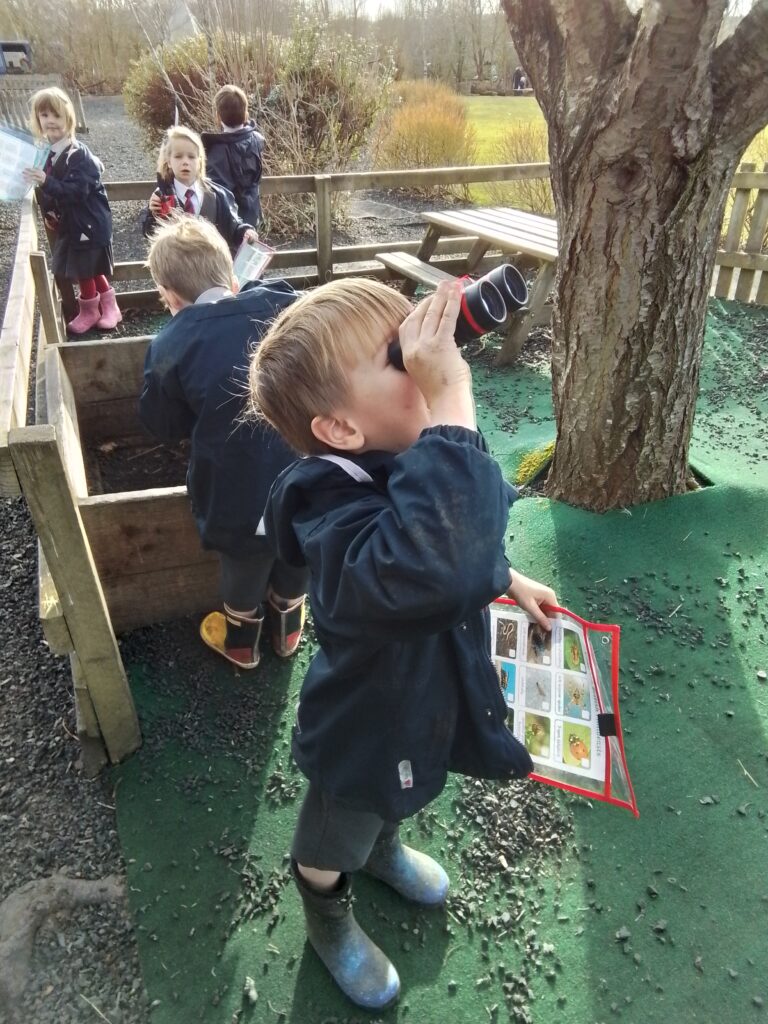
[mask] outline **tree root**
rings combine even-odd
[[[98,880],[73,879],[58,873],[48,877],[26,883],[10,894],[0,905],[0,1005],[5,1001],[11,1008],[17,1005],[30,979],[32,953],[35,936],[40,926],[50,915],[60,912],[70,912],[77,908],[106,902],[113,903],[122,900],[125,892],[123,882],[118,876],[110,875]]]

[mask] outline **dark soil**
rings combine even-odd
[[[114,493],[163,487],[183,486],[186,481],[186,474],[189,457],[189,443],[185,441],[173,446],[138,440],[115,441],[109,440],[85,451],[86,469],[90,494]]]

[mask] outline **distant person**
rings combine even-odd
[[[260,185],[262,174],[262,155],[265,145],[265,138],[256,128],[255,122],[249,118],[248,104],[245,92],[235,85],[224,85],[214,97],[216,115],[221,126],[221,132],[203,132],[201,137],[207,156],[208,173],[211,180],[228,189],[234,195],[240,217],[257,228],[261,220]]]
[[[204,548],[215,550],[220,558],[223,611],[211,611],[199,629],[205,643],[240,669],[254,669],[259,663],[259,643],[265,619],[275,653],[284,658],[296,652],[302,633],[307,572],[277,559],[259,528],[269,489],[277,475],[295,459],[293,453],[268,424],[244,424],[240,419],[246,399],[248,355],[271,319],[296,299],[296,292],[283,280],[249,284],[238,295],[230,253],[214,227],[205,221],[176,216],[154,237],[148,257],[149,269],[173,318],[151,341],[146,356],[139,415],[149,431],[163,442],[191,438],[191,452],[187,478],[188,492]]]
[[[515,497],[476,426],[470,370],[453,340],[462,293],[458,282],[444,282],[414,310],[406,298],[380,282],[352,279],[331,282],[304,294],[277,317],[252,359],[250,376],[253,407],[303,456],[274,483],[265,511],[266,532],[280,558],[295,568],[309,567],[311,604],[319,649],[304,679],[293,731],[293,754],[309,783],[292,843],[292,872],[303,903],[308,940],[342,991],[359,1006],[378,1011],[396,1000],[401,985],[395,967],[356,921],[351,898],[351,873],[363,870],[422,907],[440,907],[448,896],[449,878],[436,860],[401,843],[400,826],[442,793],[449,771],[482,778],[521,778],[532,770],[531,756],[506,726],[507,710],[491,658],[487,604],[506,592],[545,630],[551,627],[540,605],[558,603],[554,591],[512,570],[505,555],[509,508]],[[406,373],[389,360],[389,343],[399,336]]]
[[[79,313],[66,326],[70,335],[80,335],[93,328],[110,331],[123,319],[109,280],[114,272],[112,241],[112,216],[102,179],[103,165],[86,146],[75,138],[76,116],[71,100],[61,88],[51,87],[37,91],[32,97],[30,124],[35,137],[46,139],[51,148],[44,168],[26,168],[23,173],[26,182],[38,185],[38,200],[47,226],[53,233],[52,270],[55,277],[79,283]]]
[[[173,210],[206,220],[214,224],[233,252],[243,241],[256,242],[258,236],[254,225],[242,220],[238,213],[234,196],[229,190],[206,177],[205,151],[200,136],[191,129],[176,125],[168,130],[159,152],[157,167],[158,186],[150,197],[148,207],[141,218],[144,236],[151,236],[165,217]]]
[[[513,72],[512,85],[513,92],[518,93],[521,89],[521,79],[524,77],[522,69],[519,65]]]

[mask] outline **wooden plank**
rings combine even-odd
[[[171,569],[159,570],[103,583],[104,593],[115,631],[119,633],[155,623],[191,616],[202,616],[221,606],[218,559],[210,553],[207,561]]]
[[[47,422],[55,428],[59,443],[62,459],[72,491],[79,497],[85,497],[88,493],[86,472],[82,452],[76,405],[72,387],[61,357],[61,346],[52,346],[45,352],[45,385]]]
[[[185,486],[89,496],[77,503],[102,583],[144,575],[155,570],[178,569],[190,564],[209,563],[212,556],[202,548]]]
[[[425,263],[407,252],[395,252],[393,253],[381,253],[378,257],[379,261],[398,275],[434,288],[443,280],[455,280],[455,276],[441,269],[435,264]]]
[[[159,310],[163,309],[157,289],[126,292],[117,292],[117,299],[118,306],[122,310],[133,308],[146,309],[155,309]]]
[[[338,173],[330,175],[330,191],[355,191],[380,188],[427,187],[434,185],[466,184],[476,182],[530,180],[549,178],[549,163],[532,163],[528,164],[506,164],[432,168],[407,170]],[[261,195],[315,193],[315,176],[311,175],[264,176],[260,183]],[[146,201],[157,184],[153,180],[104,182],[110,202],[123,200]]]
[[[761,254],[764,237],[768,223],[768,186],[758,191],[751,213],[750,225],[747,239],[743,249],[748,253]],[[745,268],[740,270],[735,294],[735,298],[740,301],[749,302],[751,297],[752,289],[756,282],[756,271],[752,268]],[[768,162],[763,168],[768,171]],[[765,262],[768,268],[768,255]]]
[[[734,174],[729,188],[734,189],[761,189],[768,188],[768,171],[756,172],[749,172],[741,169]],[[742,168],[749,166],[745,164]]]
[[[768,270],[768,254],[760,253],[734,252],[727,252],[723,250],[718,250],[715,261],[718,266],[729,268],[737,268],[755,271]]]
[[[45,256],[43,252],[38,251],[30,253],[29,258],[34,283],[37,302],[46,337],[51,344],[63,343],[66,339],[66,329],[61,312],[60,305],[54,296]]]
[[[28,196],[21,204],[20,223],[7,300],[0,333],[0,497],[17,496],[21,491],[7,446],[8,431],[13,427],[25,425],[35,310],[34,284],[28,257],[29,252],[37,246],[37,232],[32,197]]]
[[[143,367],[150,336],[85,341],[65,345],[59,350],[59,354],[71,382],[79,410],[88,403],[131,396],[137,400],[143,385]]]
[[[49,424],[11,430],[9,438],[11,454],[64,612],[103,737],[111,762],[118,762],[138,747],[141,739],[137,716],[82,521],[68,481],[54,427]]]
[[[724,246],[724,252],[733,253],[739,250],[746,215],[750,197],[750,188],[737,188],[730,215]],[[714,293],[719,297],[728,299],[733,279],[733,268],[721,263]],[[749,163],[741,166],[740,171],[754,171],[754,164]]]
[[[109,339],[64,345],[58,351],[71,382],[76,404],[81,444],[86,448],[106,440],[130,437],[149,438],[139,418],[138,400],[143,386],[143,363],[151,337],[143,336],[135,338]]]
[[[330,188],[330,175],[316,175],[316,207],[315,222],[317,253],[317,270],[319,283],[325,283],[333,278],[332,218],[332,212]]]
[[[76,728],[81,747],[81,769],[87,777],[95,777],[107,762],[107,755],[98,726],[98,722],[77,655],[72,652],[70,660],[76,716]]]
[[[477,216],[477,211],[437,212],[425,214],[425,220],[444,231],[466,234],[472,234],[504,249],[523,252],[545,261],[553,261],[557,259],[558,251],[554,241],[529,235],[524,228],[506,228],[502,225],[490,223],[481,216]]]
[[[38,612],[45,638],[52,652],[58,655],[68,654],[74,650],[74,646],[58,595],[43,552],[42,547],[38,540]]]
[[[118,632],[153,623],[205,612],[219,606],[219,561],[217,555],[202,548],[184,486],[89,497],[79,503],[79,509],[92,552],[114,628]]]

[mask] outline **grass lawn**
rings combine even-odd
[[[533,97],[468,96],[463,98],[466,105],[470,124],[474,127],[477,138],[477,164],[497,163],[496,145],[514,122],[544,122],[544,118],[537,102]]]

